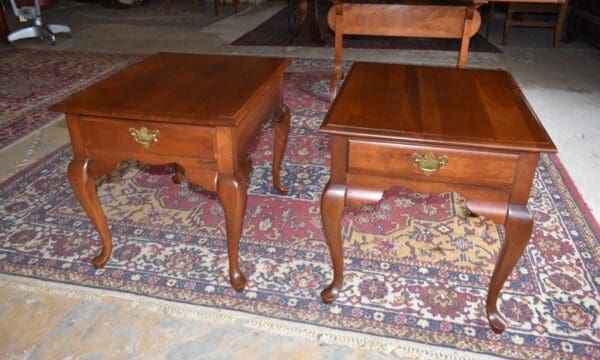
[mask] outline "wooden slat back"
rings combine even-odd
[[[469,8],[465,6],[407,5],[370,4],[344,3],[342,11],[343,15],[343,26],[341,30],[344,35],[371,35],[442,38],[462,38],[465,22],[465,15]],[[473,36],[479,28],[481,23],[481,18],[478,12],[474,12],[472,22],[468,33],[469,37]],[[335,31],[336,6],[334,4],[328,14],[328,23],[331,29]]]
[[[343,35],[370,35],[438,38],[460,39],[460,46],[457,67],[461,68],[465,66],[467,61],[470,38],[476,34],[481,24],[481,18],[477,8],[480,4],[475,2],[469,2],[451,5],[399,4],[383,4],[343,3],[339,0],[334,0],[334,4],[328,13],[328,24],[335,33],[334,60],[334,67],[330,83],[330,98],[332,102],[337,91],[337,87],[343,75],[342,64],[343,42]]]

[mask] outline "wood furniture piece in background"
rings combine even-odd
[[[506,19],[504,24],[504,28],[502,44],[507,46],[511,27],[515,26],[520,27],[541,27],[554,28],[554,48],[560,47],[562,32],[566,17],[568,6],[568,0],[558,4],[543,3],[513,2],[509,2]],[[553,18],[547,21],[528,19],[532,14],[550,16]],[[493,16],[493,3],[491,3],[490,14],[490,20]]]
[[[291,41],[292,45],[296,41],[310,41],[323,42],[325,39],[323,35],[322,27],[319,15],[319,9],[318,0],[293,0],[293,6],[288,5],[288,11],[292,10],[293,12],[292,16],[294,25],[293,34]]]
[[[377,202],[386,188],[397,185],[425,193],[457,191],[464,195],[472,211],[505,226],[506,237],[490,282],[486,305],[488,321],[495,332],[499,333],[506,329],[506,322],[498,312],[497,301],[502,286],[523,253],[532,233],[533,218],[526,207],[540,152],[555,152],[556,148],[528,104],[512,76],[504,71],[448,68],[369,63],[355,63],[319,130],[331,136],[331,178],[322,195],[321,212],[326,238],[331,252],[334,274],[332,283],[320,293],[324,303],[331,303],[339,294],[343,280],[343,253],[341,219],[344,207]]]
[[[343,75],[342,65],[343,35],[372,35],[461,39],[461,44],[457,63],[457,67],[464,67],[467,61],[470,38],[476,34],[481,24],[481,17],[477,10],[479,3],[472,2],[443,5],[403,4],[382,4],[344,3],[339,0],[334,0],[334,4],[328,14],[328,24],[335,34],[335,43],[334,68],[330,83],[330,99],[333,100],[337,91],[337,87]]]
[[[273,58],[161,53],[150,57],[52,106],[51,110],[65,112],[74,154],[68,168],[68,176],[74,192],[100,235],[103,247],[101,253],[91,261],[97,269],[105,265],[111,255],[112,241],[107,222],[96,193],[95,178],[113,172],[124,159],[134,159],[152,164],[175,163],[177,170],[173,179],[177,184],[185,177],[191,182],[211,191],[216,191],[224,208],[228,249],[230,283],[238,292],[244,289],[246,280],[238,265],[238,250],[246,203],[247,177],[251,167],[248,151],[264,120],[275,114],[275,139],[273,165],[273,184],[280,193],[285,193],[279,177],[291,115],[283,102],[284,83],[283,74],[290,60]]]
[[[572,2],[573,8],[568,20],[567,31],[568,37],[574,39],[581,39],[600,49],[600,0],[576,0]]]

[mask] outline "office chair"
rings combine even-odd
[[[12,46],[14,41],[22,39],[33,38],[45,38],[50,40],[53,47],[56,43],[55,34],[62,33],[66,33],[69,37],[71,32],[69,27],[65,25],[51,24],[44,24],[41,15],[41,7],[43,6],[55,4],[58,0],[10,0],[15,16],[19,17],[22,20],[33,20],[33,24],[27,27],[16,30],[7,35],[7,40]]]

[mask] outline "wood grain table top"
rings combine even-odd
[[[506,150],[555,152],[555,146],[527,102],[512,76],[506,71],[497,70],[463,69],[359,62],[354,64],[348,75],[321,128],[326,133],[350,136],[359,136],[436,145],[449,145]]]
[[[149,57],[51,107],[53,111],[82,115],[198,125],[212,125],[235,126],[249,109],[248,105],[255,96],[260,96],[261,91],[273,85],[282,75],[291,60],[278,58],[166,53],[159,53]]]

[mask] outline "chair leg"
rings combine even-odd
[[[561,5],[559,13],[555,30],[554,43],[554,47],[556,48],[560,47],[563,26],[565,21],[566,16],[568,7],[568,1],[567,1]]]
[[[41,28],[36,26],[32,26],[20,29],[11,32],[7,37],[7,41],[12,44],[14,41],[24,39],[33,38],[37,38],[41,37],[42,33]]]
[[[41,28],[42,35],[41,38],[43,39],[45,38],[49,39],[53,47],[54,46],[56,45],[56,38],[54,34],[47,26],[48,25],[43,25]]]
[[[486,30],[485,38],[488,39],[490,31],[491,23],[493,21],[494,11],[494,2],[490,1],[488,5],[489,8],[488,11],[487,19]]]
[[[509,8],[506,19],[504,25],[504,30],[503,34],[502,45],[506,46],[508,44],[508,40],[511,26],[512,24],[511,19],[512,21],[512,13]],[[509,6],[510,8],[510,3]]]
[[[70,35],[71,31],[69,27],[65,25],[55,24],[46,24],[45,27],[47,27],[52,33],[56,34],[61,33],[65,33],[69,35]]]

